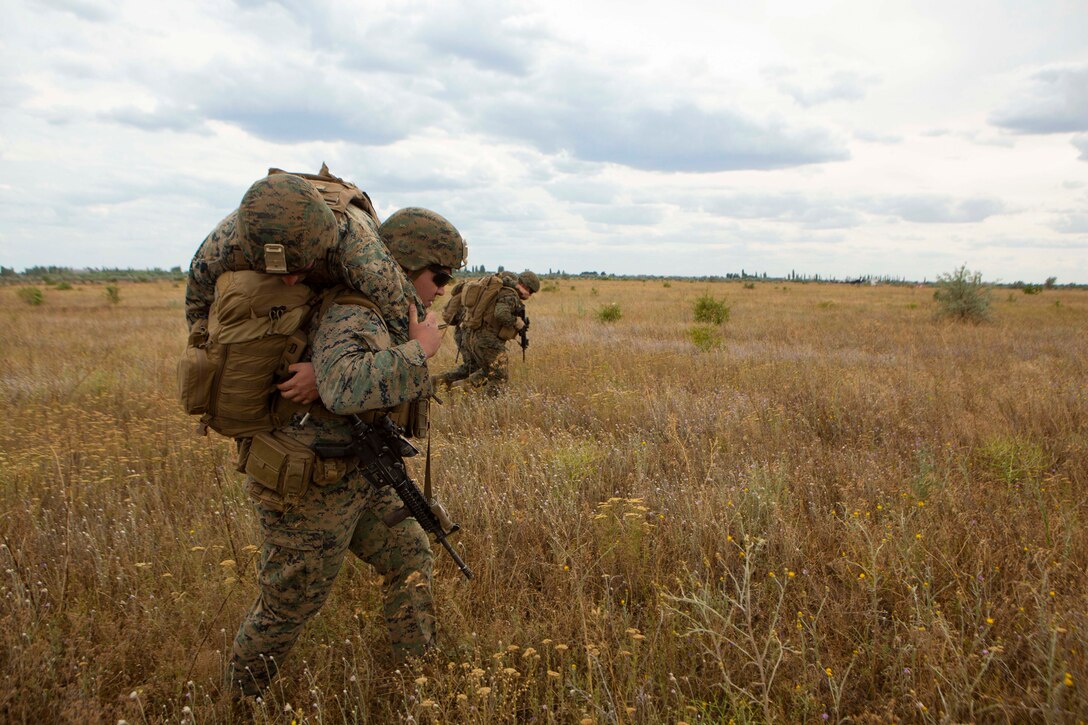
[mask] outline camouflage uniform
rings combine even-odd
[[[515,337],[523,322],[525,306],[518,293],[517,286],[521,281],[531,293],[540,289],[537,276],[527,272],[517,275],[507,272],[502,272],[497,275],[502,280],[502,287],[494,301],[492,310],[484,313],[484,324],[476,329],[467,329],[463,324],[456,327],[455,338],[462,361],[458,367],[437,377],[438,381],[448,385],[463,380],[476,387],[484,386],[490,383],[501,385],[508,381],[508,355],[506,351],[506,343]]]
[[[384,616],[396,657],[422,655],[434,642],[435,620],[431,590],[433,557],[427,535],[412,517],[389,529],[382,517],[401,506],[392,488],[376,489],[356,470],[330,485],[310,487],[299,503],[283,511],[277,505],[256,501],[263,537],[259,596],[236,635],[229,670],[244,692],[254,694],[268,684],[305,623],[322,607],[348,550],[368,563],[383,576]],[[419,343],[392,335],[378,313],[359,305],[332,305],[309,340],[323,406],[314,406],[305,427],[300,426],[302,415],[297,413],[290,425],[278,431],[308,445],[349,442],[351,433],[342,415],[386,408],[430,394],[426,356]]]
[[[394,490],[376,488],[354,469],[334,483],[310,486],[298,501],[286,507],[277,494],[248,479],[263,536],[258,597],[237,632],[227,673],[228,685],[254,695],[269,683],[306,622],[322,607],[348,550],[369,564],[383,576],[384,615],[395,657],[422,655],[434,643],[435,621],[431,589],[433,557],[427,535],[412,517],[388,528],[383,517],[402,506]],[[279,433],[307,445],[347,443],[352,438],[345,414],[384,410],[431,394],[427,358],[420,343],[409,340],[408,305],[415,304],[422,320],[426,310],[401,265],[423,266],[430,260],[458,268],[464,262],[464,242],[447,221],[427,210],[401,210],[389,237],[394,240],[396,258],[387,250],[374,216],[350,207],[337,210],[338,238],[306,271],[306,283],[316,287],[342,286],[364,294],[378,309],[352,304],[332,304],[311,331],[307,356],[314,366],[321,402],[299,411]],[[218,277],[227,270],[256,268],[249,240],[240,230],[240,208],[223,219],[202,243],[192,262],[186,292],[186,316],[191,330],[206,325]],[[440,220],[439,233],[419,240],[419,215],[428,215],[422,229],[429,230]],[[456,246],[456,259],[450,258],[450,245]]]

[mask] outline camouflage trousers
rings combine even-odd
[[[508,356],[506,352],[506,343],[488,329],[464,330],[458,327],[455,336],[462,359],[460,366],[439,376],[438,380],[447,384],[467,379],[473,386],[480,386],[490,383],[502,384],[508,381]]]
[[[357,471],[335,483],[324,487],[312,486],[299,503],[283,513],[256,501],[255,505],[264,537],[259,576],[259,594],[237,632],[227,674],[228,684],[240,688],[243,694],[258,694],[273,678],[307,621],[317,613],[326,600],[348,550],[371,565],[383,578],[383,614],[396,658],[423,655],[434,643],[435,621],[432,593],[433,557],[427,535],[412,517],[390,528],[381,519],[402,506],[392,487],[376,489]]]

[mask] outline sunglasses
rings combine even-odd
[[[450,269],[439,265],[430,265],[426,268],[431,271],[433,275],[433,282],[437,288],[445,286],[451,282],[453,278],[453,274]]]

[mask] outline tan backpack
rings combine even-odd
[[[479,329],[487,322],[499,293],[503,286],[502,278],[498,275],[493,275],[465,283],[459,298],[463,309],[463,319],[460,324],[463,328],[472,330]]]
[[[307,327],[322,297],[305,285],[285,286],[280,276],[245,270],[224,273],[217,279],[215,298],[211,307],[207,328],[195,328],[178,365],[178,387],[180,400],[187,413],[201,416],[201,426],[231,437],[248,437],[280,425],[273,411],[275,383],[287,376],[289,365],[299,360],[307,344]]]
[[[465,282],[459,282],[452,288],[449,299],[442,311],[442,319],[447,325],[456,326],[460,325],[464,316],[464,307],[461,294],[467,283]]]
[[[316,174],[311,174],[295,172],[287,172],[277,168],[269,168],[269,175],[289,173],[308,180],[319,191],[326,203],[337,215],[349,213],[353,207],[365,213],[377,224],[381,223],[369,195],[354,184],[332,175],[327,165],[323,163],[320,172]]]

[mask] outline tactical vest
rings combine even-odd
[[[460,326],[466,329],[475,330],[485,327],[497,333],[499,327],[494,315],[495,303],[499,294],[503,287],[503,282],[498,274],[471,281],[466,282],[460,296],[464,315]]]

